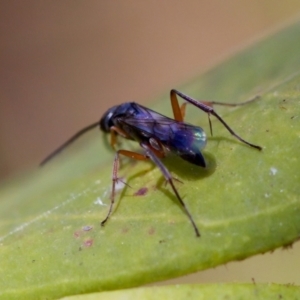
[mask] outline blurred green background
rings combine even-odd
[[[0,178],[4,179],[29,166],[35,165],[52,150],[80,128],[99,119],[105,110],[114,104],[132,100],[145,103],[145,99],[150,99],[182,84],[243,48],[299,16],[300,2],[291,0],[283,1],[260,0],[194,1],[183,2],[179,1],[81,1],[12,1],[0,2],[1,62],[0,75]],[[197,274],[182,278],[179,282],[221,282],[234,281],[251,282],[252,278],[257,282],[300,283],[299,269],[300,265],[299,256],[300,247],[296,244],[293,249],[279,250],[272,254],[261,255],[242,262],[236,262]]]

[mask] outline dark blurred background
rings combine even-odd
[[[11,1],[0,1],[1,66],[0,71],[0,179],[28,166],[36,164],[47,154],[80,128],[100,118],[104,110],[114,104],[131,100],[142,102],[181,84],[220,61],[263,34],[295,16],[300,8],[300,2],[291,0],[281,1],[266,0],[188,1],[98,1],[94,0],[84,1],[67,0],[63,1]]]
[[[105,110],[114,104],[132,100],[142,102],[180,85],[271,31],[299,15],[300,1],[296,0],[275,1],[271,0],[234,0],[178,1],[174,0],[154,1],[85,1],[67,0],[63,1],[31,0],[23,1],[5,0],[0,2],[1,63],[0,68],[0,180],[30,165],[37,165],[42,158],[82,127],[99,119]],[[236,262],[210,270],[182,278],[180,282],[223,282],[235,280],[250,282],[252,277],[257,281],[291,283],[299,283],[299,254],[300,248],[297,242],[293,250],[285,251],[278,250],[271,255],[258,256],[248,259],[244,262]]]

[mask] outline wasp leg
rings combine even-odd
[[[185,111],[185,106],[179,106],[179,103],[175,92],[172,92],[175,90],[171,90],[170,96],[171,104],[173,112],[174,118],[177,121],[182,122],[184,121]]]
[[[183,122],[185,117],[186,109],[187,102],[183,103],[179,108],[179,103],[177,98],[176,95],[176,90],[171,90],[170,95],[171,103],[173,111],[174,118],[176,121],[180,121]],[[212,128],[211,119],[210,121],[210,116],[208,113],[208,118],[209,122],[211,135],[213,135]],[[211,102],[201,102],[203,103],[209,105],[207,106],[212,106],[213,103]]]
[[[200,237],[200,233],[193,219],[184,202],[178,192],[175,186],[171,175],[169,171],[159,159],[155,154],[153,150],[149,145],[145,143],[140,143],[141,147],[145,150],[146,157],[151,159],[161,171],[166,180],[171,186],[178,200],[182,206],[190,221],[191,222],[194,229],[197,237]]]
[[[142,154],[136,153],[131,151],[123,150],[118,150],[115,155],[113,166],[112,177],[112,187],[111,200],[109,210],[105,219],[101,222],[101,226],[104,226],[111,214],[114,205],[116,184],[120,179],[118,178],[119,160],[119,155],[123,155],[137,160],[146,160],[149,158],[148,157]]]
[[[110,128],[110,135],[111,137],[110,142],[111,146],[115,151],[115,145],[117,142],[117,136],[118,134],[124,138],[128,138],[128,135],[122,130],[117,127],[113,126],[111,127]]]
[[[229,126],[215,111],[210,105],[205,104],[190,97],[174,89],[170,91],[171,95],[171,99],[172,105],[173,108],[173,103],[177,102],[177,106],[179,109],[178,101],[176,95],[180,96],[181,98],[197,107],[208,114],[208,115],[212,115],[216,117],[231,134],[236,138],[242,142],[250,146],[259,150],[262,150],[262,147],[248,142],[235,133]],[[218,104],[220,103],[214,102],[210,102],[210,104]],[[251,98],[250,102],[255,100],[252,99]],[[211,127],[211,122],[210,125]]]
[[[248,104],[257,100],[261,98],[260,97],[259,95],[254,96],[256,97],[250,98],[250,99],[243,102],[235,103],[228,103],[213,101],[207,101],[201,102],[207,105],[212,107],[214,105],[230,106],[233,107],[238,106],[242,106]]]
[[[180,109],[183,121],[185,118],[186,110],[187,102],[184,102],[180,107]]]
[[[185,118],[186,108],[187,102],[184,102],[180,107],[179,104],[178,99],[177,99],[175,90],[171,90],[170,95],[172,109],[173,111],[174,119],[177,121],[183,122]],[[205,101],[201,103],[203,103],[209,106],[211,106],[214,104],[220,104],[217,102],[207,102]],[[210,123],[210,118],[209,121]],[[230,103],[229,105],[231,105]]]

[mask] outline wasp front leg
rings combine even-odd
[[[117,136],[119,135],[124,138],[128,138],[128,136],[126,132],[115,126],[111,126],[113,127],[110,127],[110,144],[113,149],[116,150],[115,147],[116,142],[117,144]]]
[[[105,219],[101,222],[101,226],[104,226],[107,221],[112,213],[113,207],[115,201],[116,185],[120,179],[118,176],[118,172],[120,160],[120,155],[121,155],[138,160],[146,160],[149,158],[146,156],[135,152],[124,150],[118,150],[115,155],[113,166],[112,177],[112,189],[111,196],[110,201],[111,199],[109,210]]]

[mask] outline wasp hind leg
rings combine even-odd
[[[194,221],[192,216],[186,206],[184,202],[178,192],[174,184],[173,179],[169,171],[161,161],[151,147],[151,146],[146,143],[141,143],[141,147],[145,150],[146,157],[151,159],[160,170],[168,183],[169,183],[175,195],[189,219],[194,229],[195,233],[197,237],[200,237],[200,233],[197,226]]]
[[[178,118],[183,120],[182,116],[178,102],[177,96],[181,97],[182,99],[195,106],[203,111],[208,114],[208,116],[212,115],[216,117],[231,134],[236,138],[242,142],[250,146],[259,150],[262,150],[262,147],[251,143],[245,140],[234,132],[231,128],[216,112],[213,108],[213,104],[222,104],[219,102],[202,102],[195,99],[177,90],[173,89],[172,89],[170,93],[170,95],[174,116],[175,120],[182,121],[177,119]],[[245,102],[238,104],[232,104],[226,103],[223,105],[234,106],[243,105],[254,101],[258,99],[260,97],[256,97],[254,98],[249,100]],[[212,128],[210,119],[209,117],[209,121],[211,132],[212,134]]]

